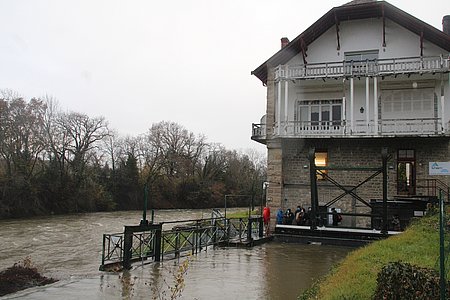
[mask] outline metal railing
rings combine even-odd
[[[304,79],[333,77],[374,76],[382,76],[400,74],[443,72],[448,72],[450,68],[449,58],[445,58],[438,56],[433,57],[413,57],[369,60],[363,61],[347,61],[319,63],[314,63],[303,65],[280,65],[275,70],[275,79]]]
[[[123,260],[123,239],[124,233],[115,233],[113,234],[103,234],[103,239],[102,262],[101,266],[108,264],[117,262]]]
[[[105,270],[107,266],[121,264],[125,267],[129,267],[131,262],[142,261],[152,258],[157,261],[167,259],[177,258],[181,255],[190,253],[194,254],[211,246],[228,243],[237,240],[241,241],[251,239],[255,239],[263,236],[262,217],[251,217],[247,219],[241,218],[230,218],[219,217],[213,218],[165,222],[155,225],[143,226],[141,231],[139,226],[129,226],[128,232],[126,225],[124,233],[103,234],[102,263],[99,270]],[[171,228],[163,231],[163,226]]]
[[[417,179],[417,183],[416,190],[417,193],[425,196],[436,197],[440,196],[439,195],[439,191],[441,190],[444,198],[447,202],[450,202],[450,188],[446,183],[441,180],[437,179],[431,179],[427,178],[425,179]]]

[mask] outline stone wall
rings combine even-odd
[[[269,149],[269,160],[268,177],[270,181],[282,180],[280,188],[274,187],[268,194],[271,200],[271,207],[273,214],[280,206],[284,211],[288,208],[295,209],[299,204],[306,208],[311,206],[310,175],[308,156],[309,149],[313,147],[318,151],[323,150],[328,152],[328,165],[335,167],[382,167],[381,151],[383,147],[387,147],[389,153],[392,157],[388,163],[388,199],[397,195],[397,149],[415,149],[416,161],[416,171],[417,185],[424,184],[421,180],[426,178],[439,179],[450,185],[450,176],[428,176],[428,161],[450,161],[449,138],[378,138],[374,139],[286,139]],[[346,188],[354,187],[373,174],[376,171],[363,171],[329,170],[328,175]],[[379,174],[356,190],[356,194],[368,202],[372,199],[382,199],[382,174]],[[345,212],[360,213],[370,213],[370,208],[351,196],[347,195],[330,206],[338,208]],[[325,180],[318,180],[318,193],[319,205],[324,205],[336,197],[342,194],[343,190]],[[370,225],[370,217],[348,217],[343,221],[343,225]],[[424,190],[417,189],[416,194],[421,194]],[[277,172],[283,174],[278,176]]]

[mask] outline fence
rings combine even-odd
[[[263,225],[261,217],[239,218],[213,218],[167,222],[156,224],[133,226],[125,226],[124,233],[103,234],[102,261],[100,270],[104,270],[116,267],[130,268],[133,262],[141,261],[142,262],[151,259],[154,261],[177,258],[181,255],[190,253],[194,254],[206,249],[210,246],[221,245],[225,245],[230,242],[241,242],[259,238],[263,236]],[[171,228],[163,231],[163,226]]]

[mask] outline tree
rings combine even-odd
[[[37,167],[40,155],[45,148],[43,136],[43,123],[46,107],[42,100],[34,98],[27,102],[16,93],[8,90],[0,92],[0,163],[0,181],[2,192],[0,195],[1,202],[0,209],[0,214],[14,214],[18,215],[31,214],[42,210],[42,204],[38,197],[38,190],[35,184],[36,174],[42,169]],[[1,211],[9,211],[4,213]]]

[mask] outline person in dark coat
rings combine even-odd
[[[339,221],[340,223],[339,216],[339,215],[335,208],[334,207],[331,209],[332,215],[332,225],[334,226],[338,226]]]
[[[285,224],[288,225],[292,225],[294,219],[294,215],[290,208],[288,208],[285,214]]]

